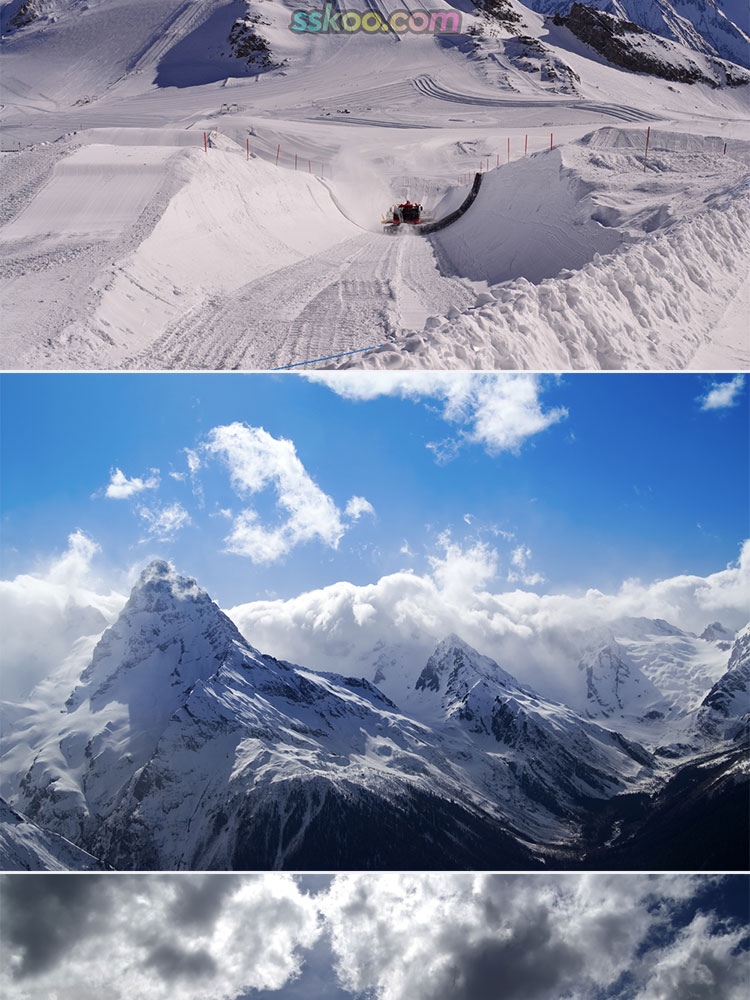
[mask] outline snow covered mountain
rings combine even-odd
[[[710,46],[692,46],[681,41],[670,41],[641,27],[636,23],[579,3],[574,3],[567,15],[554,14],[553,23],[564,28],[612,64],[633,72],[642,73],[690,84],[702,83],[712,87],[727,87],[747,86],[750,81],[748,73],[736,65],[737,60],[726,61],[715,57]]]
[[[368,680],[302,668],[257,652],[194,580],[180,577],[166,562],[156,561],[144,570],[117,622],[104,633],[72,693],[60,704],[54,685],[40,686],[29,703],[6,712],[4,784],[14,807],[45,831],[72,842],[109,866],[126,869],[401,868],[534,868],[553,855],[560,864],[585,864],[586,852],[613,837],[600,821],[591,840],[586,830],[622,798],[642,796],[644,814],[651,796],[667,785],[677,770],[741,738],[741,725],[717,728],[681,721],[690,738],[676,755],[658,750],[664,733],[656,715],[650,748],[625,731],[625,717],[658,701],[658,691],[616,643],[598,649],[586,668],[599,717],[596,721],[538,693],[454,635],[439,642],[423,667],[411,666],[402,678],[403,704],[398,706]],[[735,646],[723,699],[711,690],[706,711],[738,718],[736,677],[746,678],[745,633]],[[49,857],[39,853],[39,867],[49,867]],[[401,649],[401,667],[410,655]]]
[[[59,871],[82,871],[99,870],[103,867],[96,859],[57,834],[42,829],[11,807],[4,799],[0,798],[0,869],[11,871],[34,871],[38,870]]]
[[[739,16],[740,9],[717,0],[587,0],[585,6],[601,10],[633,23],[646,30],[667,39],[671,39],[695,51],[718,56],[743,66],[750,66],[750,41],[746,16],[744,25],[733,21],[731,15]],[[568,13],[576,0],[527,0],[526,6],[543,14]]]
[[[727,670],[713,686],[704,699],[698,712],[698,724],[701,730],[712,736],[719,736],[730,739],[750,729],[750,625],[740,632],[733,645]]]

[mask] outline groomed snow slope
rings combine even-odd
[[[222,48],[233,19],[247,10],[244,1],[156,0],[145,17],[135,0],[48,0],[45,17],[7,37],[0,126],[0,177],[5,203],[0,218],[4,328],[2,366],[18,368],[273,368],[385,344],[348,362],[376,366],[744,367],[750,360],[742,318],[741,275],[748,89],[670,83],[608,66],[584,47],[564,44],[542,17],[513,0],[522,30],[580,77],[572,90],[523,68],[505,49],[502,28],[474,49],[468,35],[454,43],[424,36],[295,37],[286,27],[289,10],[277,2],[263,2],[264,30],[285,66],[255,75]],[[469,214],[437,239],[388,242],[379,231],[380,214],[396,199],[419,200],[430,214],[443,215],[461,202],[475,170],[498,166]],[[591,131],[615,125],[634,149],[595,149],[618,163],[599,167],[572,144]],[[662,135],[694,136],[699,151],[677,163],[677,147],[655,141],[646,178],[639,173],[639,153],[649,122]],[[598,218],[585,187],[591,182],[602,202]],[[664,181],[668,175],[689,193],[680,201]],[[213,137],[208,156],[202,151],[204,130]],[[376,5],[385,12],[400,5],[390,0]],[[483,21],[466,13],[464,28]]]

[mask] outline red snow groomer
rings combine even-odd
[[[397,232],[401,224],[412,225],[416,225],[422,223],[422,206],[407,200],[405,202],[394,206],[386,213],[386,217],[381,220],[385,232]]]

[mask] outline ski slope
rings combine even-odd
[[[104,0],[86,5],[50,0],[54,15],[10,36],[6,49],[0,128],[0,178],[5,198],[0,220],[4,330],[1,364],[7,368],[273,368],[325,360],[322,366],[578,368],[737,368],[750,362],[750,347],[742,319],[747,286],[747,186],[750,173],[747,88],[712,90],[619,71],[552,32],[541,16],[516,3],[528,35],[540,39],[581,78],[573,94],[543,83],[486,41],[474,51],[428,36],[296,36],[287,30],[289,11],[274,0],[262,0],[264,30],[283,66],[250,74],[225,50],[228,30],[244,3],[158,0],[144,17],[132,0]],[[475,204],[454,226],[427,238],[384,237],[378,221],[390,203],[409,197],[439,219],[460,205],[477,170],[490,173]],[[652,129],[650,162],[643,172],[646,128]],[[388,1],[375,6],[385,13],[402,5]]]

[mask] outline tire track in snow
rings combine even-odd
[[[428,315],[445,313],[454,305],[465,308],[474,301],[474,290],[460,279],[443,277],[438,270],[430,242],[407,235],[391,237],[368,233],[253,281],[225,297],[215,297],[185,315],[146,350],[124,361],[124,368],[265,369],[307,362],[322,356],[366,348],[423,327]]]

